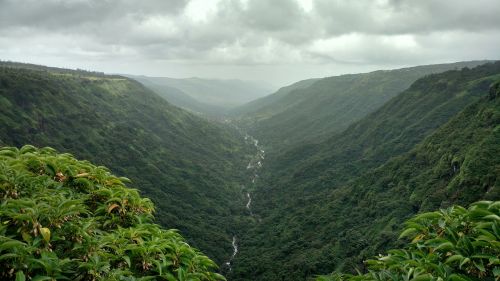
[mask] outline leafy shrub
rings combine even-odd
[[[0,151],[0,280],[7,280],[163,280],[225,280],[222,276],[214,272],[216,265],[207,257],[188,245],[176,230],[164,230],[152,222],[154,206],[149,199],[141,198],[137,190],[128,188],[125,184],[129,179],[113,176],[106,167],[96,166],[87,161],[79,161],[69,154],[57,154],[55,150],[49,147],[38,149],[32,146],[25,146],[20,149],[5,146]]]
[[[444,210],[420,214],[406,222],[406,226],[400,237],[407,237],[412,240],[405,248],[392,250],[386,255],[367,261],[368,273],[355,275],[343,274],[336,273],[329,276],[318,277],[317,281],[350,280],[354,281],[371,280],[423,280],[445,280],[456,281],[479,280],[500,280],[500,201],[481,201],[471,205],[468,209],[458,206],[454,206]]]

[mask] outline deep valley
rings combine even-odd
[[[225,277],[229,280],[343,280],[358,270],[368,278],[372,271],[364,261],[394,248],[412,247],[398,237],[401,231],[410,232],[403,223],[419,214],[449,208],[456,204],[466,207],[478,201],[490,202],[471,206],[470,213],[477,208],[488,208],[482,216],[496,225],[500,190],[500,62],[473,61],[307,80],[282,88],[275,93],[229,111],[186,109],[169,103],[169,96],[160,94],[168,85],[159,86],[123,76],[8,62],[0,62],[0,146],[1,195],[4,208],[0,213],[4,227],[0,229],[0,258],[5,261],[2,278],[15,279],[25,276],[56,279],[83,270],[77,264],[81,258],[71,255],[68,267],[55,274],[35,267],[16,271],[17,257],[8,252],[11,239],[19,239],[45,253],[68,239],[83,239],[56,231],[57,217],[37,217],[33,230],[24,229],[31,223],[18,221],[11,204],[36,200],[35,206],[54,204],[84,208],[64,217],[66,221],[85,221],[94,216],[104,222],[95,234],[135,227],[140,231],[150,223],[156,223],[167,229],[178,229],[180,236],[170,241],[171,234],[148,234],[146,241],[169,240],[166,250],[181,246],[184,237],[192,249],[176,250],[179,260],[186,253],[185,265],[166,253],[146,252],[124,250],[127,257],[123,262],[112,258],[103,271],[94,275],[95,279],[142,274],[157,278],[167,271],[166,280],[217,280]],[[15,173],[21,173],[38,184],[35,194],[67,194],[75,203],[42,202],[25,191],[26,185]],[[108,236],[99,234],[94,242],[103,244],[96,253],[101,259],[113,252],[114,258],[121,252],[106,240]],[[496,261],[492,261],[477,272],[458,269],[458,276],[480,276],[495,271]],[[98,199],[103,188],[116,189],[116,182],[126,199]],[[134,206],[137,195],[124,186],[137,189],[154,203],[154,221],[148,217],[153,211],[146,201]],[[198,263],[199,259],[212,259],[218,266]],[[144,243],[140,233],[130,244]],[[492,255],[499,252],[496,246],[487,251]],[[94,210],[93,200],[104,206]],[[348,273],[344,275],[327,275],[334,271]],[[482,263],[485,255],[475,257]]]

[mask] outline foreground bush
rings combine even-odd
[[[180,235],[172,230],[165,230],[152,223],[153,205],[149,199],[141,198],[137,190],[125,187],[129,179],[116,177],[105,167],[98,167],[86,161],[79,161],[69,154],[58,154],[51,148],[38,149],[32,146],[25,146],[20,149],[10,147],[0,148],[0,280],[184,280],[224,280],[222,276],[214,272],[216,265],[210,259],[188,245]]]
[[[448,209],[418,215],[406,223],[406,227],[400,236],[410,238],[411,242],[403,249],[392,250],[385,256],[380,256],[373,260],[367,260],[368,273],[355,275],[343,274],[336,273],[329,276],[318,277],[317,281],[350,280],[354,281],[371,280],[443,280],[461,281],[474,280],[500,280],[500,201],[483,201],[472,204],[468,209],[459,206],[455,206]]]

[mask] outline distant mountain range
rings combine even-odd
[[[126,75],[140,82],[151,89],[171,103],[177,106],[182,107],[195,112],[206,114],[211,116],[216,115],[220,116],[231,108],[242,105],[251,101],[265,96],[273,92],[275,88],[269,84],[263,82],[235,80],[219,80],[213,79],[191,78],[178,79],[163,77],[158,77],[136,76]]]

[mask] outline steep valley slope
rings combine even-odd
[[[473,67],[484,63],[487,61],[470,61],[457,63],[419,66],[393,70],[381,70],[368,73],[356,74],[350,74],[325,78],[304,80],[281,89],[274,94],[265,97],[233,110],[240,125],[265,145],[271,153],[305,142],[318,142],[326,139],[333,134],[342,132],[351,124],[377,109],[404,90],[418,79],[427,75],[465,67]]]
[[[231,242],[235,216],[245,213],[244,203],[245,199],[240,190],[240,179],[248,161],[246,155],[253,153],[252,148],[244,143],[243,137],[236,131],[225,126],[207,121],[170,104],[137,82],[124,77],[22,64],[2,63],[0,67],[0,146],[20,146],[31,144],[39,147],[50,146],[61,152],[68,152],[80,159],[87,159],[95,163],[109,167],[115,174],[130,177],[133,186],[155,202],[157,221],[166,227],[179,229],[192,245],[200,249],[220,264],[232,254]]]
[[[361,261],[397,244],[396,234],[404,220],[416,213],[435,209],[457,203],[466,205],[480,199],[498,200],[500,196],[500,129],[500,101],[498,97],[498,84],[500,80],[500,62],[472,68],[432,75],[418,80],[407,90],[398,95],[378,110],[350,126],[343,132],[332,136],[324,142],[297,147],[266,159],[254,198],[254,213],[261,219],[250,226],[243,237],[233,274],[229,277],[233,280],[303,280],[338,269],[352,270],[356,267],[362,270]]]

